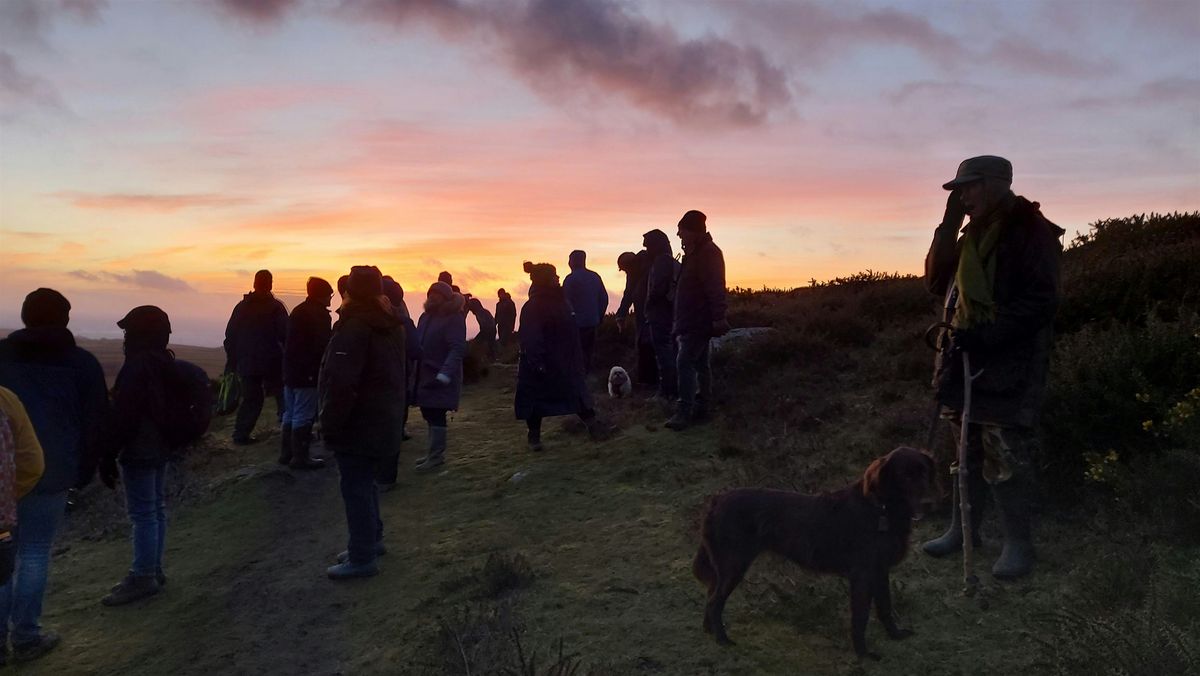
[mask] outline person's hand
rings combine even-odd
[[[712,335],[715,337],[719,337],[724,335],[730,331],[731,327],[728,321],[724,319],[713,322],[712,328]]]
[[[971,353],[986,349],[988,346],[987,337],[984,331],[980,328],[962,328],[953,330],[951,336],[952,344],[954,348]]]
[[[942,223],[942,227],[951,228],[957,230],[962,227],[966,214],[965,208],[961,199],[961,189],[956,189],[950,191],[947,201]]]
[[[448,375],[442,373],[438,373],[435,379],[438,384],[442,386],[450,385],[451,379]]]
[[[115,489],[117,481],[119,477],[119,472],[115,457],[107,457],[101,460],[98,471],[101,482],[110,489]]]

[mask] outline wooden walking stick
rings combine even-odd
[[[963,546],[963,559],[964,595],[973,596],[979,591],[979,580],[974,571],[971,508],[969,497],[969,480],[968,447],[970,416],[972,401],[972,382],[979,374],[972,375],[968,353],[964,350],[962,356],[964,379],[964,394],[958,450],[958,483]]]

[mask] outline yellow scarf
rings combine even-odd
[[[968,328],[994,322],[996,307],[993,292],[995,283],[996,261],[995,252],[1004,223],[1011,209],[1013,201],[1010,193],[992,212],[984,221],[983,228],[975,227],[974,221],[967,226],[955,278],[959,294],[958,304],[953,323],[956,328]]]

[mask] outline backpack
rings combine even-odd
[[[165,399],[160,429],[166,442],[171,448],[176,449],[189,445],[198,440],[208,431],[214,408],[214,399],[210,381],[205,371],[193,363],[184,360],[174,359],[165,367],[163,380]]]
[[[227,415],[232,413],[238,408],[241,396],[240,387],[240,378],[235,372],[227,371],[221,377],[219,381],[219,391],[216,398],[215,413],[219,415]]]

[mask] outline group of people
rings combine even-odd
[[[290,312],[273,296],[271,272],[258,271],[251,291],[235,306],[226,329],[227,371],[238,374],[242,393],[232,441],[248,445],[267,394],[277,397],[280,420],[280,462],[298,470],[319,469],[326,462],[310,453],[316,421],[338,466],[349,535],[347,548],[326,572],[333,579],[372,576],[385,549],[378,494],[394,485],[410,405],[419,408],[428,428],[428,448],[415,467],[424,472],[446,463],[448,413],[460,407],[468,311],[475,315],[489,349],[518,340],[520,352],[514,403],[515,417],[526,422],[529,448],[541,451],[544,417],[578,415],[595,436],[600,430],[587,380],[596,329],[607,311],[608,297],[598,274],[586,268],[586,253],[574,251],[564,283],[551,263],[523,264],[531,283],[516,332],[517,310],[510,294],[500,288],[494,316],[443,273],[427,290],[418,321],[411,318],[401,285],[372,266],[355,266],[334,285],[315,277],[308,279],[305,300]],[[116,323],[124,332],[125,360],[110,395],[97,358],[76,345],[68,324],[71,305],[59,291],[40,288],[27,295],[21,309],[23,327],[0,342],[0,647],[11,644],[13,660],[32,660],[55,647],[60,637],[39,625],[53,539],[64,515],[68,490],[85,485],[97,473],[109,488],[122,480],[132,529],[133,559],[128,573],[101,602],[119,606],[158,592],[168,582],[162,568],[166,533],[165,466],[178,450],[166,422],[175,355],[167,348],[171,327],[167,314],[153,305],[134,308]],[[941,355],[935,385],[944,416],[962,431],[965,387],[959,352],[973,359],[973,406],[969,415],[967,496],[956,496],[953,520],[946,534],[923,545],[929,555],[947,556],[963,546],[959,497],[965,498],[978,536],[988,486],[1002,517],[1004,548],[992,571],[999,579],[1017,578],[1032,571],[1033,434],[1048,370],[1052,321],[1059,296],[1060,229],[1042,215],[1038,205],[1011,192],[1012,164],[1001,158],[983,155],[961,163],[925,263],[929,291],[944,296],[950,349]],[[684,257],[678,262],[666,233],[655,228],[643,236],[643,249],[617,258],[627,284],[615,318],[624,331],[632,309],[639,375],[664,400],[678,399],[667,426],[679,431],[711,415],[710,338],[727,333],[724,257],[708,232],[705,214],[688,210],[676,225]],[[341,296],[337,322],[330,326],[334,293]]]

